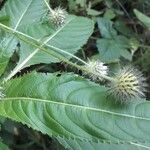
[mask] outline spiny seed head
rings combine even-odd
[[[57,27],[61,27],[63,24],[64,26],[64,24],[66,20],[67,12],[65,11],[66,10],[59,7],[58,7],[56,8],[52,11],[51,10],[50,18],[51,22]]]
[[[105,75],[107,75],[108,71],[108,67],[102,62],[98,60],[92,60],[94,61],[90,61],[86,64],[88,65],[85,65],[86,70],[90,71],[89,72],[85,74],[88,74],[93,80],[97,80],[98,79],[102,81],[103,80],[102,76]]]
[[[124,102],[128,100],[132,100],[130,99],[141,97],[145,97],[144,91],[145,93],[146,89],[146,80],[143,76],[141,72],[134,68],[130,67],[125,67],[118,72],[114,78],[115,80],[111,83],[110,94],[114,96],[116,99],[117,100],[122,100],[120,101]]]

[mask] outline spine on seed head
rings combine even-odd
[[[2,99],[5,95],[3,93],[3,89],[4,88],[0,87],[0,99]]]

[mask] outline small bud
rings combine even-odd
[[[66,20],[67,12],[65,11],[66,10],[59,7],[58,7],[56,8],[55,9],[51,11],[50,18],[51,22],[57,27],[61,27],[63,24],[64,26],[64,24]]]
[[[116,100],[121,100],[121,102],[122,102],[133,99],[133,98],[144,97],[145,97],[144,91],[145,93],[146,89],[146,80],[143,76],[141,72],[134,68],[129,67],[125,67],[118,72],[114,78],[115,80],[111,83],[110,94],[113,95]]]
[[[93,60],[94,61],[89,61],[85,67],[88,71],[89,72],[85,74],[88,74],[93,80],[97,80],[98,79],[102,81],[103,80],[102,75],[107,75],[108,71],[108,67],[102,62],[98,60],[97,61]]]

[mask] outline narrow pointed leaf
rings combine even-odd
[[[142,13],[136,9],[134,9],[134,12],[136,16],[143,24],[149,28],[150,28],[150,17],[147,16]]]

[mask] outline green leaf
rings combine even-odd
[[[0,150],[9,150],[9,148],[4,144],[0,141]]]
[[[105,141],[120,142],[118,141],[130,142],[135,141],[146,142],[150,142],[150,124],[149,111],[150,103],[143,100],[135,100],[124,105],[119,104],[115,102],[115,100],[107,96],[107,88],[91,82],[75,75],[71,74],[65,74],[60,76],[60,77],[56,74],[42,74],[32,73],[16,79],[10,81],[6,83],[5,89],[7,97],[3,98],[0,103],[0,115],[4,116],[23,123],[33,128],[51,136],[60,136],[62,137],[82,139],[96,141],[100,140]]]
[[[24,33],[33,37],[37,39],[39,39],[42,37],[46,37],[42,41],[51,47],[52,47],[55,49],[60,49],[68,52],[72,54],[75,54],[87,41],[90,35],[92,34],[94,26],[93,22],[89,19],[83,17],[71,16],[68,19],[68,20],[65,25],[61,28],[57,30],[52,29],[48,24],[39,24],[31,26],[28,26],[24,27]],[[23,68],[34,64],[43,63],[59,62],[60,60],[57,59],[52,56],[51,57],[47,55],[48,54],[42,52],[38,52],[31,60],[29,60],[27,64],[25,64]],[[20,53],[20,60],[18,64],[19,65],[33,52],[35,51],[35,48],[28,45],[24,43],[22,43],[22,45]],[[70,58],[70,56],[62,54],[67,58]],[[37,32],[38,30],[38,34]]]
[[[32,24],[32,23],[40,21],[41,18],[47,9],[46,10],[46,6],[43,0],[27,0],[23,1],[17,0],[8,0],[3,8],[0,13],[0,16],[9,16],[10,18],[10,26],[15,29],[18,29],[20,26],[28,24]]]
[[[8,26],[9,24],[9,17],[7,16],[0,16],[0,22]]]
[[[135,35],[136,34],[132,31],[134,30],[132,30],[125,24],[126,23],[120,20],[117,20],[114,24],[116,30],[121,33],[121,34],[131,38],[134,34]]]
[[[136,9],[134,9],[134,12],[136,16],[143,24],[149,28],[150,28],[150,17],[147,16],[142,13]]]
[[[130,48],[129,42],[128,39],[123,36],[117,36],[112,39],[98,39],[97,41],[97,45],[100,55],[100,59],[105,62],[112,62],[119,61],[119,59],[121,56],[127,59],[127,60],[131,60],[132,58],[132,57],[131,53],[126,49]]]
[[[144,71],[149,72],[150,70],[150,66],[149,68],[150,64],[150,60],[149,62],[150,55],[150,51],[146,51],[143,55],[143,56],[137,59],[135,63],[137,65],[141,65]]]
[[[78,4],[82,7],[85,7],[86,5],[86,0],[76,0],[76,4]]]
[[[24,1],[16,0],[10,0],[6,2],[3,8],[0,12],[0,22],[6,24],[5,21],[9,16],[9,26],[13,28],[15,30],[19,30],[23,25],[30,24],[30,25],[41,20],[41,18],[47,9],[46,10],[45,4],[43,0],[28,0]],[[1,54],[0,57],[0,64],[1,68],[0,71],[0,75],[2,74],[6,67],[9,61],[9,60],[13,53],[16,47],[17,43],[17,41],[14,36],[11,37],[6,34],[5,37],[5,39],[1,39],[0,42],[1,43],[6,41],[8,47],[6,47],[2,48],[2,50],[0,49]],[[9,50],[9,54],[6,55],[6,54]],[[13,42],[13,46],[12,44]],[[8,26],[8,23],[7,24]],[[11,42],[8,42],[9,41]]]
[[[24,40],[32,45],[36,47],[38,46],[38,48],[29,49],[32,50],[27,52],[25,50],[30,48],[28,45],[24,46],[23,45],[24,51],[20,54],[24,55],[20,58],[20,60],[18,64],[11,73],[6,79],[7,81],[19,71],[25,67],[30,66],[30,65],[42,62],[42,63],[47,62],[54,62],[58,62],[58,58],[61,62],[63,60],[57,57],[61,55],[63,55],[63,58],[69,60],[67,59],[72,57],[71,53],[75,53],[80,47],[84,45],[91,34],[92,34],[94,25],[93,23],[94,22],[89,19],[83,17],[69,16],[71,17],[66,23],[66,24],[57,30],[48,37],[46,37],[41,41],[32,37],[31,36],[21,32],[15,31],[11,28],[8,27],[1,24],[0,27],[5,30],[15,35],[20,38],[24,41]],[[43,46],[46,46],[50,49],[46,49],[46,53],[51,53],[49,54],[54,57],[49,57],[45,54],[42,55],[43,52],[40,54],[37,53],[42,51],[41,50],[40,48]],[[32,29],[34,30],[30,33],[37,36],[36,32],[32,32],[36,29]],[[44,31],[44,33],[46,33],[45,29],[48,29],[46,28],[42,29],[41,30],[39,26],[40,31]],[[53,30],[48,30],[51,31]],[[36,56],[35,58],[33,57]]]
[[[33,24],[32,26],[28,25],[22,27],[24,28],[21,29],[23,33],[24,33],[36,39],[40,39],[41,41],[44,40],[46,41],[50,36],[49,35],[55,34],[56,31],[48,26],[48,24],[45,24],[39,23],[37,24]],[[22,69],[28,66],[41,63],[45,63],[56,62],[59,60],[55,58],[52,56],[46,54],[48,53],[45,53],[39,50],[32,58],[27,61],[27,63],[23,65],[24,66],[20,69]],[[22,41],[19,43],[21,43],[21,47],[19,53],[20,58],[18,63],[16,67],[20,66],[26,59],[31,54],[36,50],[36,48]]]
[[[117,143],[119,144],[114,144],[110,142],[111,143],[103,143],[99,142],[97,143],[93,142],[89,142],[77,140],[70,140],[62,138],[57,138],[57,139],[60,143],[61,144],[66,148],[64,149],[73,150],[87,150],[85,149],[90,150],[138,150],[136,149],[145,150],[150,149],[150,144],[142,143],[137,143],[123,144],[123,143],[121,144]]]
[[[97,16],[103,13],[102,11],[98,11],[93,9],[89,7],[86,9],[88,15],[95,16]]]
[[[0,42],[0,75],[2,75],[6,68],[10,58],[15,50],[17,43],[16,37],[15,39],[13,36],[7,35],[1,39]]]
[[[116,15],[112,9],[107,9],[104,15],[104,18],[109,19],[110,19],[110,20],[115,18],[116,16]]]
[[[117,34],[116,30],[114,29],[112,25],[113,25],[112,21],[108,20],[110,19],[102,18],[98,18],[97,20],[99,29],[102,37],[105,38],[112,38],[116,36]]]
[[[25,9],[23,9],[20,19],[16,20],[16,24],[12,20],[13,28],[14,28],[20,31],[28,36],[31,36],[38,40],[42,40],[43,44],[43,47],[44,43],[48,45],[51,49],[54,49],[58,51],[68,51],[68,52],[73,54],[77,52],[86,42],[93,31],[94,25],[93,21],[89,19],[83,17],[69,16],[67,21],[65,25],[57,30],[54,30],[50,24],[43,24],[42,22],[38,22],[41,18],[46,9],[45,10],[43,6],[44,1],[42,0],[38,1],[38,2],[34,0],[28,0],[28,2],[23,2],[23,4],[20,2],[17,4],[13,0],[13,3],[10,2],[5,5],[3,12],[6,10],[7,13],[1,13],[4,15],[10,15],[12,19],[16,17],[13,17],[19,14],[17,13],[16,15],[16,11],[11,11],[14,9],[13,5],[19,5],[24,5]],[[28,66],[41,63],[48,63],[61,61],[53,57],[51,57],[37,49],[34,48],[29,45],[22,42],[21,41],[20,55],[20,59],[17,66],[16,67],[12,72],[13,75],[22,69]],[[37,8],[41,10],[37,13],[35,13],[35,8]],[[23,20],[27,18],[29,21]],[[69,58],[71,57],[69,57],[65,55],[65,57]],[[19,18],[18,16],[15,18]]]
[[[131,47],[129,41],[125,36],[117,35],[117,31],[113,28],[113,22],[108,19],[104,18],[98,18],[98,25],[102,38],[98,39],[97,42],[97,46],[100,53],[100,59],[105,62],[114,62],[119,61],[120,57],[123,57],[127,59],[127,60],[131,60],[132,59],[132,55],[131,54],[127,49],[130,49]]]
[[[21,32],[15,31],[11,28],[8,27],[1,24],[0,27],[5,30],[15,35],[20,38],[24,41],[24,40],[28,43],[35,46],[36,48],[37,49],[31,47],[28,45],[21,44],[22,48],[25,50],[19,53],[23,55],[22,56],[22,58],[20,54],[20,60],[16,67],[14,69],[8,76],[5,80],[9,80],[12,77],[18,72],[22,69],[28,66],[39,63],[57,62],[62,61],[60,58],[63,54],[63,61],[65,58],[65,60],[72,57],[71,53],[75,53],[87,40],[93,31],[93,26],[94,26],[93,22],[89,19],[82,17],[80,17],[72,16],[65,25],[60,28],[48,37],[46,37],[40,41],[39,39],[35,39],[34,36],[32,38],[31,36]],[[49,47],[49,49],[45,49],[46,53],[42,51],[41,51],[40,47],[45,46]],[[41,34],[48,33],[44,30],[48,28],[46,28],[42,29],[38,26],[40,30],[38,31],[43,31],[45,32]],[[36,35],[38,34],[34,34],[35,29],[29,33]],[[68,42],[70,43],[64,43],[64,41]],[[51,55],[46,56],[47,53]],[[60,37],[64,35],[66,37]],[[86,26],[85,28],[85,24],[86,22]],[[27,49],[29,51],[25,51]],[[53,30],[48,30],[51,31]]]
[[[0,55],[0,77],[2,75],[6,68],[7,64],[9,60],[9,58],[7,57],[2,56],[4,55]]]

